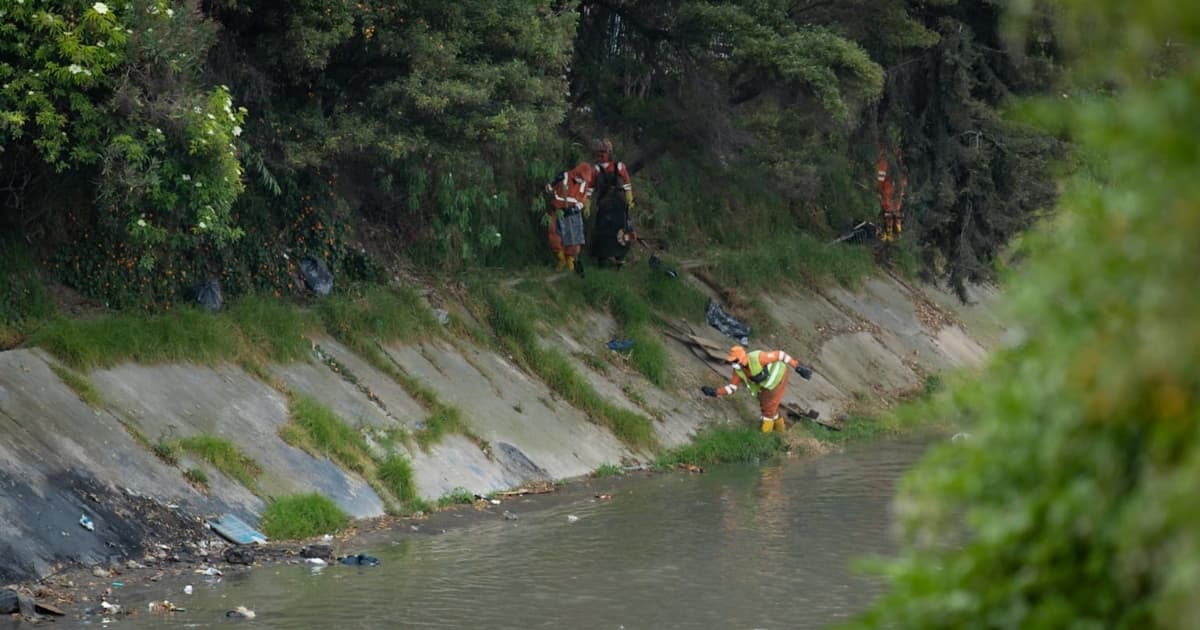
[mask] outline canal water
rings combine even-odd
[[[538,508],[538,501],[505,503],[515,520],[496,519],[439,535],[410,536],[363,550],[383,561],[376,567],[290,565],[262,568],[207,584],[197,576],[190,596],[178,592],[167,596],[188,611],[167,616],[142,614],[103,625],[123,628],[193,628],[230,627],[224,612],[240,605],[255,610],[256,619],[238,622],[256,628],[334,628],[338,630],[386,628],[639,629],[769,629],[818,628],[845,620],[864,609],[881,590],[882,583],[851,568],[857,558],[892,552],[890,502],[897,479],[926,449],[927,442],[882,441],[819,457],[791,457],[755,465],[716,466],[701,474],[663,474],[613,483],[610,498],[596,499],[584,494],[579,501]],[[93,617],[88,627],[103,624]]]

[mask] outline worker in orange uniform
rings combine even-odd
[[[595,191],[597,214],[591,244],[591,253],[600,266],[622,266],[628,250],[636,238],[632,223],[632,213],[634,201],[630,174],[625,164],[612,156],[613,147],[610,139],[595,139],[592,144],[595,174]]]
[[[549,202],[547,232],[549,246],[556,259],[556,271],[574,270],[582,275],[583,269],[579,256],[585,240],[584,220],[589,214],[595,174],[592,164],[580,162],[576,167],[560,174],[555,180],[546,186]]]
[[[806,380],[810,380],[813,373],[811,369],[800,364],[798,360],[781,350],[747,352],[744,347],[738,345],[732,347],[727,359],[733,370],[731,382],[718,390],[708,385],[700,388],[704,395],[711,397],[727,396],[734,393],[742,383],[746,384],[751,393],[758,397],[761,411],[761,428],[762,432],[781,431],[786,430],[785,421],[779,414],[779,407],[786,389],[788,374],[787,367],[791,367]]]
[[[907,185],[907,179],[904,169],[901,151],[896,150],[896,169],[894,174],[890,172],[888,156],[883,143],[879,143],[879,157],[877,162],[876,185],[880,199],[880,206],[884,225],[881,240],[887,242],[892,241],[902,233],[903,228],[902,221],[903,217],[902,206]]]

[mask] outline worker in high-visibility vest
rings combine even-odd
[[[547,237],[549,246],[556,259],[556,271],[573,270],[583,274],[583,268],[579,256],[585,240],[584,222],[590,210],[592,190],[596,175],[592,165],[581,161],[577,166],[558,175],[555,180],[546,186],[549,203],[547,211]]]
[[[781,431],[786,430],[785,421],[779,414],[779,407],[786,389],[789,367],[806,380],[812,379],[812,369],[800,364],[798,360],[781,350],[747,352],[743,346],[737,345],[732,347],[727,359],[733,371],[730,383],[718,389],[710,386],[704,386],[700,389],[706,396],[717,397],[733,394],[743,382],[759,400],[761,415],[761,428],[762,432]]]

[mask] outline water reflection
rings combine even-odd
[[[846,568],[852,557],[890,551],[888,504],[896,479],[923,450],[922,444],[886,442],[819,458],[786,460],[760,465],[715,467],[702,475],[665,474],[619,485],[610,499],[534,511],[535,502],[510,501],[503,506],[521,516],[517,521],[500,520],[436,536],[407,538],[377,549],[363,550],[382,559],[381,567],[330,566],[318,571],[302,565],[261,569],[211,585],[197,584],[194,596],[169,595],[186,603],[189,612],[166,618],[145,616],[117,622],[127,628],[227,626],[223,611],[245,604],[258,614],[252,625],[259,628],[578,628],[585,629],[692,628],[818,628],[862,610],[878,591],[879,584]]]

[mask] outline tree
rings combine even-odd
[[[885,565],[892,589],[860,623],[871,627],[1192,627],[1200,614],[1200,503],[1195,502],[1195,483],[1200,474],[1200,331],[1195,324],[1200,305],[1194,278],[1200,266],[1200,157],[1195,140],[1200,134],[1200,69],[1194,64],[1200,9],[1174,4],[1070,1],[1060,22],[1076,56],[1072,69],[1079,88],[1043,107],[1049,120],[1078,143],[1080,171],[1067,182],[1057,217],[1025,240],[1025,256],[1009,286],[1018,344],[994,357],[984,375],[923,412],[968,420],[971,439],[939,446],[905,477],[897,502],[905,542],[899,558]]]

